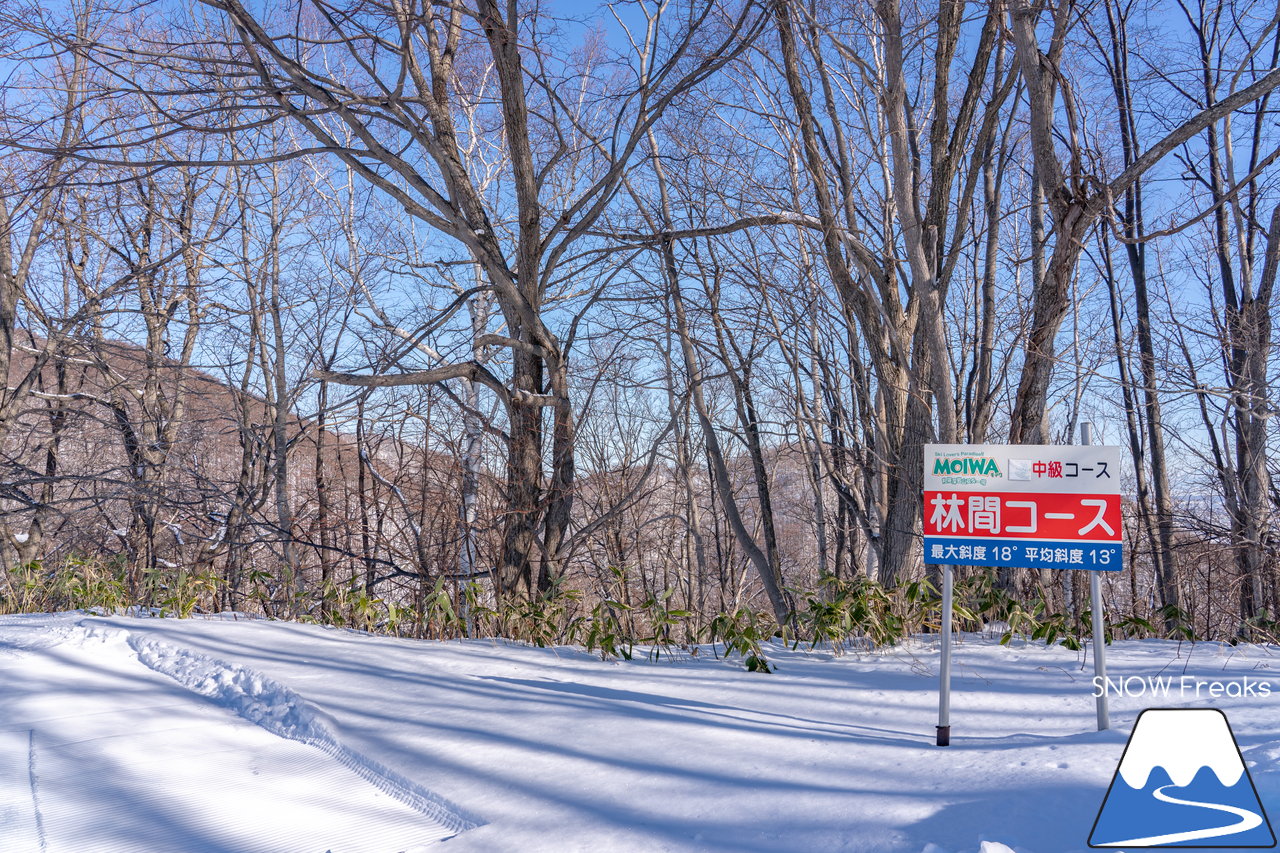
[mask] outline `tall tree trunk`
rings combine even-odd
[[[1154,349],[1150,301],[1147,282],[1145,230],[1141,180],[1135,180],[1124,192],[1122,222],[1126,252],[1134,288],[1136,321],[1148,450],[1154,494],[1158,548],[1152,553],[1163,604],[1171,609],[1166,612],[1165,626],[1171,631],[1179,620],[1173,610],[1183,611],[1184,603],[1179,584],[1174,537],[1174,517],[1166,457],[1163,416],[1157,381],[1159,369]],[[1130,54],[1126,19],[1113,2],[1107,2],[1107,13],[1111,44],[1109,69],[1118,112],[1124,167],[1130,167],[1138,156],[1138,127],[1133,110],[1128,63]]]
[[[1107,231],[1101,234],[1103,272],[1108,291],[1113,343],[1125,416],[1126,431],[1130,452],[1134,463],[1136,498],[1140,526],[1148,545],[1156,586],[1162,574],[1159,561],[1161,556],[1152,508],[1141,416],[1136,398],[1138,383],[1134,380],[1128,352],[1130,348],[1124,337],[1119,287],[1111,257],[1111,246]],[[1135,563],[1131,571],[1131,605],[1133,614],[1138,616],[1137,583],[1137,571]]]
[[[690,396],[703,434],[709,464],[725,515],[736,542],[760,578],[779,625],[786,626],[791,622],[793,607],[769,558],[754,540],[740,513],[727,463],[712,421],[703,390],[703,380],[690,333],[673,246],[669,240],[662,245],[664,268],[676,325],[676,330],[688,380]]]
[[[1238,562],[1241,576],[1241,611],[1245,620],[1275,615],[1273,608],[1278,606],[1274,568],[1269,561],[1272,544],[1272,490],[1268,464],[1267,422],[1271,415],[1268,361],[1271,350],[1272,322],[1271,301],[1280,265],[1280,204],[1272,214],[1267,236],[1264,267],[1256,294],[1246,296],[1233,320],[1232,336],[1237,341],[1241,359],[1234,366],[1233,415],[1237,458],[1236,467],[1240,481]]]

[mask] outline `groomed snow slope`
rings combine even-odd
[[[957,646],[952,747],[934,748],[937,650],[925,642],[858,657],[775,650],[779,673],[761,676],[704,655],[672,662],[603,662],[576,649],[534,649],[489,641],[438,643],[397,640],[297,624],[222,618],[178,621],[63,615],[0,617],[0,851],[318,851],[724,851],[856,851],[1069,853],[1082,850],[1136,714],[1145,707],[1220,707],[1226,712],[1268,811],[1280,811],[1280,649],[1128,641],[1109,650],[1112,676],[1189,676],[1203,681],[1248,679],[1273,685],[1268,697],[1149,696],[1112,699],[1113,731],[1094,733],[1090,670],[1075,652],[968,637]]]

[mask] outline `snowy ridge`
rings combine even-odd
[[[316,747],[388,795],[413,808],[457,833],[483,825],[452,803],[381,764],[348,748],[337,739],[319,711],[291,690],[256,671],[154,640],[129,634],[126,640],[140,662],[149,668],[172,678],[187,689],[209,698],[275,735]]]
[[[0,844],[0,851],[43,851],[47,849],[39,808],[35,756],[32,742],[34,734],[31,730],[0,730]]]
[[[47,843],[39,801],[39,785],[36,764],[35,735],[34,730],[28,730],[28,778],[31,794],[32,816],[34,820],[35,833],[39,841],[39,848],[42,853],[47,850]]]

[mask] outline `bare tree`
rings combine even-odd
[[[1125,167],[1115,178],[1107,179],[1086,143],[1071,79],[1063,70],[1068,36],[1078,16],[1076,3],[1064,2],[1053,8],[1048,48],[1042,51],[1035,32],[1045,11],[1022,0],[1007,0],[1006,5],[1019,71],[1026,84],[1033,165],[1053,220],[1054,242],[1043,279],[1034,296],[1034,322],[1027,343],[1010,430],[1010,440],[1015,443],[1047,443],[1046,416],[1049,385],[1057,359],[1057,336],[1070,306],[1070,284],[1090,229],[1131,189],[1136,181],[1180,146],[1239,109],[1248,106],[1280,86],[1280,67],[1259,75],[1247,85],[1198,110],[1144,150],[1133,150]],[[1065,160],[1058,154],[1063,139]]]
[[[527,594],[547,590],[563,569],[561,550],[571,517],[574,475],[574,418],[568,378],[569,345],[546,324],[554,293],[582,274],[584,239],[614,198],[645,132],[674,100],[735,58],[760,29],[762,18],[748,5],[736,11],[711,4],[684,14],[651,12],[636,39],[639,59],[630,82],[591,89],[600,80],[572,69],[553,70],[545,16],[524,16],[513,3],[502,8],[492,0],[441,4],[353,2],[340,9],[318,1],[289,22],[258,17],[236,0],[210,0],[204,4],[224,17],[235,38],[201,66],[209,74],[243,81],[241,107],[265,119],[284,117],[440,236],[451,239],[484,270],[485,288],[493,292],[506,329],[485,342],[508,350],[507,379],[474,360],[424,370],[370,375],[325,373],[326,380],[371,386],[434,383],[460,378],[481,382],[506,406],[508,507],[498,575],[502,589]],[[482,96],[490,106],[483,119],[497,128],[511,166],[501,192],[485,197],[471,175],[462,139],[485,128],[459,126],[459,101]],[[498,82],[494,101],[466,86],[486,49]],[[565,86],[579,86],[582,97],[567,99]]]

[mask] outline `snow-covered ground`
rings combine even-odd
[[[1065,853],[1082,850],[1138,712],[1147,707],[1219,707],[1226,712],[1266,809],[1280,817],[1280,649],[1150,641],[1120,643],[1109,650],[1112,676],[1174,676],[1171,696],[1112,697],[1113,731],[1095,733],[1090,664],[1075,652],[969,636],[956,646],[952,747],[934,747],[937,649],[925,642],[860,656],[774,649],[775,675],[756,674],[710,656],[608,663],[575,649],[538,649],[494,641],[417,642],[288,623],[222,618],[178,621],[64,615],[0,617],[0,852],[169,851],[594,851],[857,851]],[[1272,695],[1240,697],[1179,694],[1183,674],[1195,681],[1268,683]]]

